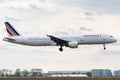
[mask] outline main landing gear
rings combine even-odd
[[[61,51],[62,53],[63,49],[62,47],[64,46],[60,46],[59,51]]]
[[[103,44],[104,50],[106,50],[106,48],[105,44]]]

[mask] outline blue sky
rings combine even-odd
[[[1,35],[0,36],[1,40],[0,41],[0,62],[1,64],[0,69],[4,68],[13,69],[19,68],[23,69],[28,68],[43,68],[44,71],[53,70],[89,70],[95,68],[106,68],[114,70],[119,69],[120,69],[120,63],[119,65],[120,55],[120,47],[119,43],[120,35],[120,26],[119,28],[120,22],[120,13],[119,8],[120,10],[119,0],[0,0],[0,26],[1,24],[0,31]],[[4,23],[5,21],[9,21],[22,35],[35,35],[50,34],[54,35],[55,34],[74,34],[95,33],[105,33],[114,35],[118,40],[118,42],[113,44],[107,45],[106,44],[107,50],[105,51],[103,50],[103,46],[101,45],[80,45],[78,49],[74,49],[64,48],[64,52],[59,52],[58,49],[60,47],[33,47],[14,44],[9,43],[2,41],[3,37],[8,35],[6,34]]]

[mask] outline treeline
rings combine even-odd
[[[0,77],[39,77],[43,76],[43,70],[42,69],[35,68],[28,70],[29,69],[20,70],[22,69],[17,69],[14,71],[7,69],[1,69],[0,72]]]

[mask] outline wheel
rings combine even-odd
[[[59,51],[61,51],[62,53],[63,50],[62,46],[61,48],[60,46]]]
[[[105,44],[103,44],[104,50],[106,50]]]
[[[105,50],[106,50],[105,46],[104,49]]]

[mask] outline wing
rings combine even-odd
[[[64,40],[53,36],[52,35],[46,35],[51,38],[50,39],[56,43],[58,44],[56,45],[65,46],[69,41]]]

